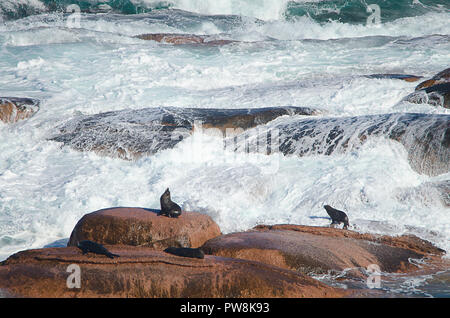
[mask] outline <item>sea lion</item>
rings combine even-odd
[[[169,217],[176,218],[180,216],[182,212],[180,206],[171,200],[169,188],[167,188],[160,198],[161,210],[159,214],[157,215],[164,215]]]
[[[331,225],[340,224],[340,223],[344,223],[343,229],[347,229],[349,225],[349,221],[347,215],[342,211],[335,209],[328,205],[325,205],[324,207],[329,216],[331,217],[332,221]]]
[[[204,252],[199,248],[181,248],[173,247],[169,247],[164,250],[164,252],[179,256],[186,257],[203,259],[204,257]]]
[[[110,252],[102,245],[93,241],[85,240],[78,243],[77,247],[81,249],[83,253],[83,255],[89,252],[95,253],[98,254],[105,255],[110,258],[119,257],[121,256],[114,254]]]

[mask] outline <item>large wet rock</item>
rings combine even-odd
[[[304,107],[273,107],[254,109],[213,109],[191,108],[161,107],[136,110],[128,110],[109,112],[93,115],[84,115],[76,117],[57,127],[58,132],[49,140],[61,142],[79,151],[94,151],[102,155],[117,157],[124,159],[136,159],[145,155],[150,155],[162,150],[172,148],[181,141],[191,135],[194,129],[194,124],[200,124],[205,128],[216,128],[224,133],[228,129],[248,129],[268,122],[280,116],[287,115],[314,115],[320,112]]]
[[[245,132],[238,138],[229,138],[226,142],[227,148],[239,151],[248,151],[248,149],[257,149],[256,145],[265,143],[267,136],[271,136],[272,144],[272,151],[278,151],[286,155],[306,156],[311,155],[330,155],[336,153],[343,153],[357,149],[370,138],[383,137],[400,142],[405,148],[408,153],[408,159],[411,166],[417,172],[433,176],[450,172],[450,115],[404,113],[388,114],[359,116],[351,117],[330,117],[292,118],[282,121],[275,121],[257,129]]]
[[[403,236],[399,237],[379,236],[332,228],[303,226],[297,225],[276,225],[272,226],[259,226],[246,232],[233,233],[217,237],[208,241],[201,248],[207,254],[228,257],[239,258],[257,261],[305,273],[325,273],[331,271],[342,271],[346,269],[354,269],[365,268],[373,264],[378,265],[383,272],[406,272],[418,268],[409,262],[410,259],[419,259],[429,255],[441,255],[444,251],[435,247],[430,243],[413,236]],[[355,271],[354,275],[360,275],[360,271]]]
[[[188,44],[195,44],[218,45],[223,45],[235,42],[237,41],[215,39],[214,37],[206,35],[182,34],[160,33],[153,33],[151,34],[141,34],[134,37],[144,40],[150,40],[162,43],[175,44],[173,45]]]
[[[415,92],[411,93],[411,94],[404,98],[404,100],[409,102],[418,104],[425,103],[435,106],[439,106],[447,108],[450,108],[450,68],[449,68],[437,74],[432,78],[421,83],[417,86]]]
[[[152,210],[141,208],[135,208],[121,207],[100,210],[84,215],[78,222],[72,232],[67,246],[76,246],[79,241],[88,240],[103,244],[117,244],[137,246],[145,246],[160,250],[163,250],[168,247],[190,247],[195,248],[201,246],[204,242],[221,234],[219,227],[208,215],[194,212],[183,212],[181,216],[177,218],[171,218],[164,216],[159,216],[156,210]]]
[[[304,275],[258,262],[211,256],[207,256],[203,259],[195,259],[176,256],[144,247],[120,246],[105,246],[113,253],[121,256],[117,258],[111,259],[101,255],[91,254],[82,255],[78,248],[73,247],[30,250],[17,253],[10,257],[0,265],[0,288],[6,295],[18,297],[180,297],[186,298],[195,297],[338,297],[346,295],[345,291],[335,289]],[[71,272],[67,272],[68,266],[74,264],[80,267],[80,288],[68,288],[67,281]]]
[[[0,97],[0,121],[7,123],[14,123],[21,120],[26,119],[30,117],[36,113],[39,109],[39,101],[34,99],[27,98],[7,97]]]
[[[439,84],[424,88],[416,91],[407,96],[404,100],[412,103],[419,104],[429,104],[433,106],[438,106],[446,108],[450,108],[450,83],[442,83],[444,84]]]

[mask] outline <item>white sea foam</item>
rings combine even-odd
[[[401,19],[376,28],[335,23],[320,25],[303,18],[295,22],[275,21],[257,24],[250,19],[238,24],[227,18],[219,23],[200,17],[169,23],[151,19],[151,15],[127,16],[82,15],[81,28],[68,28],[61,14],[46,14],[0,25],[0,96],[36,97],[41,100],[40,111],[32,118],[12,125],[0,124],[0,260],[21,249],[41,247],[55,240],[68,237],[77,220],[86,213],[110,206],[136,206],[159,208],[159,195],[169,186],[174,200],[187,209],[210,214],[225,233],[249,228],[261,223],[287,223],[327,225],[329,221],[322,207],[325,203],[346,210],[356,230],[393,234],[412,233],[429,240],[450,252],[450,220],[447,207],[422,185],[431,182],[449,180],[448,174],[432,178],[415,172],[408,163],[405,149],[397,142],[378,139],[368,142],[357,152],[331,156],[279,157],[224,153],[221,141],[196,135],[170,150],[133,162],[101,157],[93,153],[80,153],[46,140],[54,127],[79,113],[90,114],[127,108],[134,109],[156,106],[174,106],[224,108],[250,108],[281,105],[318,107],[330,116],[347,116],[401,112],[449,113],[448,109],[398,102],[415,88],[416,84],[392,79],[370,79],[362,76],[375,73],[407,73],[430,76],[447,67],[450,45],[444,36],[427,36],[433,33],[448,34],[448,14],[440,13],[419,18]],[[130,36],[149,32],[216,33],[218,37],[260,41],[255,43],[236,43],[220,47],[175,46],[136,39]],[[202,150],[202,156],[186,156],[192,149]],[[261,173],[274,165],[278,167],[277,174]],[[412,191],[404,194],[405,188],[421,188],[418,196]]]
[[[248,1],[234,0],[223,0],[219,1],[211,0],[172,0],[166,1],[144,0],[132,0],[133,3],[152,7],[156,4],[163,2],[169,4],[174,8],[197,13],[203,14],[240,15],[258,18],[264,20],[273,20],[282,18],[289,0],[280,0],[276,1],[268,0],[252,0]]]

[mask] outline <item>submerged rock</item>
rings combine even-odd
[[[426,182],[416,187],[407,187],[398,189],[396,195],[397,199],[404,202],[413,202],[415,199],[428,206],[434,205],[439,201],[446,207],[450,207],[450,180],[440,181]]]
[[[418,268],[409,262],[410,258],[418,259],[430,255],[442,255],[444,251],[435,247],[430,243],[413,236],[394,237],[366,234],[361,234],[356,232],[325,227],[318,227],[294,225],[283,225],[265,226],[256,226],[252,231],[223,235],[210,240],[201,247],[206,254],[252,260],[306,273],[325,273],[331,270],[338,271],[351,268],[355,269],[366,268],[372,264],[378,265],[383,272],[405,272]]]
[[[192,212],[185,212],[179,217],[175,219],[163,216],[158,216],[157,210],[152,210],[141,208],[131,208],[121,207],[100,210],[84,215],[75,226],[69,239],[68,246],[76,246],[80,241],[88,240],[103,244],[115,244],[151,247],[160,250],[170,247],[189,247],[196,248],[202,245],[206,241],[221,234],[219,227],[208,215]]]
[[[30,117],[36,113],[39,109],[39,101],[35,99],[26,98],[8,97],[0,97],[0,120],[6,123],[14,123],[21,120],[26,119]]]
[[[215,109],[193,108],[159,107],[136,110],[126,110],[109,112],[92,115],[84,115],[76,117],[57,127],[58,133],[51,137],[50,140],[61,142],[79,151],[94,151],[102,155],[131,160],[146,155],[150,155],[162,150],[172,148],[181,141],[191,135],[195,123],[199,123],[205,128],[216,128],[224,133],[228,129],[240,129],[245,130],[270,121],[280,116],[287,115],[317,115],[318,111],[305,107],[272,107],[253,109]]]
[[[409,82],[414,82],[419,80],[422,76],[411,75],[405,74],[373,74],[365,76],[369,78],[380,79],[398,79],[403,80]]]
[[[134,37],[144,40],[150,40],[158,42],[178,45],[183,44],[194,44],[217,45],[223,45],[231,43],[236,42],[231,40],[217,40],[211,36],[205,35],[183,34],[158,33],[152,34],[141,34]]]
[[[107,245],[108,250],[116,254],[120,254],[120,258],[111,259],[102,255],[92,254],[83,255],[77,247],[37,249],[16,253],[0,264],[0,288],[5,294],[15,297],[174,297],[190,298],[195,297],[339,297],[347,295],[346,291],[331,287],[302,274],[257,262],[212,256],[207,256],[203,259],[181,257],[143,247]],[[67,268],[76,265],[80,268],[79,288],[69,285],[76,280],[71,278]]]
[[[357,149],[370,138],[377,137],[385,137],[399,142],[406,148],[410,165],[417,172],[433,176],[450,172],[450,115],[421,114],[411,113],[394,113],[389,114],[358,116],[354,117],[320,118],[291,118],[282,122],[276,122],[266,125],[264,130],[260,128],[255,132],[250,130],[238,138],[229,138],[226,142],[227,147],[242,151],[256,148],[256,144],[264,142],[268,136],[272,136],[272,152],[274,148],[285,155],[295,155],[299,156],[314,155],[330,155],[334,153],[343,153]],[[246,135],[254,137],[247,139]],[[274,139],[278,144],[273,144]]]

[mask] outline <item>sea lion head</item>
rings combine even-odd
[[[171,198],[169,188],[167,188],[163,194],[162,194],[160,198],[161,202],[165,202],[166,206],[171,200]]]
[[[165,197],[169,197],[170,199],[170,193],[169,188],[166,188],[166,189],[162,196]]]

